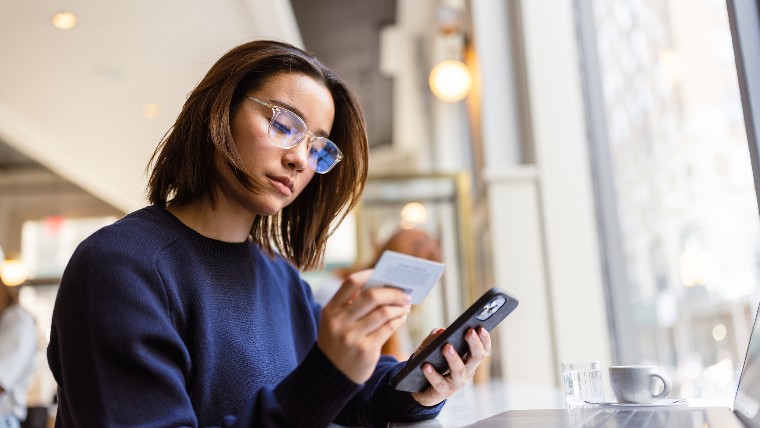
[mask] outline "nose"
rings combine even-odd
[[[298,171],[303,170],[308,167],[308,162],[310,142],[312,137],[306,134],[303,139],[295,146],[286,150],[283,160],[288,166]]]

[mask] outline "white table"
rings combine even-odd
[[[543,409],[558,409],[564,407],[564,398],[559,389],[530,384],[508,383],[497,380],[493,380],[487,383],[476,385],[471,382],[456,394],[448,400],[438,418],[432,420],[414,423],[399,423],[391,424],[392,427],[410,427],[425,428],[440,427],[451,428],[462,427],[508,410]]]

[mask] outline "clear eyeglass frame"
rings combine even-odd
[[[335,143],[324,137],[317,136],[308,130],[304,120],[297,114],[289,110],[251,96],[246,95],[245,98],[258,104],[272,109],[272,117],[269,124],[268,135],[270,142],[275,146],[286,149],[291,149],[295,147],[306,138],[309,153],[308,160],[309,167],[317,173],[324,174],[333,169],[344,157],[342,153]]]

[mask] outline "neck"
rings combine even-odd
[[[166,209],[187,226],[204,236],[221,241],[235,243],[244,242],[248,238],[255,216],[241,207],[234,204],[219,191],[215,207],[213,207],[209,198],[204,199],[177,206],[173,204]]]

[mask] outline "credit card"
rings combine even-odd
[[[374,271],[364,288],[383,286],[398,288],[411,295],[413,304],[417,305],[422,303],[444,271],[445,264],[392,251],[384,251],[375,267]]]

